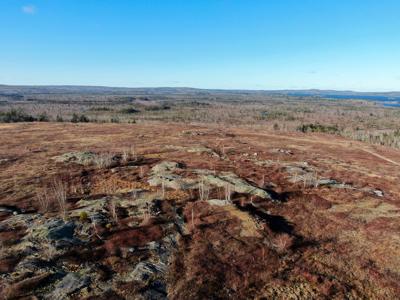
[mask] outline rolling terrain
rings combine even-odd
[[[285,132],[256,127],[171,123],[153,121],[133,124],[59,123],[21,123],[0,125],[0,240],[0,298],[11,299],[188,299],[395,299],[400,293],[400,234],[399,172],[400,153],[394,148],[369,144],[326,133]]]

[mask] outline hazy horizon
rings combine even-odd
[[[184,89],[207,90],[236,91],[251,91],[280,92],[289,91],[293,92],[300,91],[333,92],[347,93],[383,93],[381,94],[390,93],[400,93],[400,90],[372,91],[346,90],[324,89],[309,88],[299,89],[248,89],[226,88],[209,88],[186,86],[122,86],[100,85],[89,85],[81,84],[77,85],[71,84],[51,84],[53,85],[43,84],[36,85],[28,84],[8,84],[0,83],[0,87],[33,87],[31,88],[39,87],[71,87],[94,88],[127,89]]]

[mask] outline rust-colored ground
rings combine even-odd
[[[233,206],[226,207],[214,206],[199,200],[198,191],[164,190],[163,200],[176,204],[188,231],[183,233],[169,262],[167,286],[168,297],[172,299],[344,299],[395,299],[400,293],[400,152],[392,149],[351,141],[331,135],[310,135],[267,132],[260,129],[230,128],[175,124],[47,124],[0,124],[0,206],[16,208],[23,213],[35,213],[40,209],[36,199],[37,192],[57,177],[68,181],[68,204],[70,209],[82,197],[96,197],[103,194],[122,193],[126,190],[140,188],[155,192],[160,188],[148,186],[147,180],[151,167],[163,161],[172,161],[184,164],[186,169],[208,169],[216,172],[231,171],[246,181],[271,193],[273,201],[236,193],[232,195]],[[161,217],[154,216],[133,229],[126,225],[135,218],[121,213],[120,227],[112,229],[104,241],[93,246],[93,258],[117,272],[134,262],[118,251],[125,247],[138,247],[163,238],[169,231],[162,224],[172,213],[165,206]],[[111,152],[119,154],[133,147],[138,159],[135,168],[98,169],[74,164],[65,165],[55,162],[52,157],[75,151]],[[303,162],[313,169],[313,179],[333,179],[347,187],[339,187],[313,184],[307,181],[291,180],[290,167]],[[15,228],[15,235],[11,230],[0,232],[2,247],[15,243],[24,236],[24,228]],[[20,259],[7,256],[0,260],[0,273],[6,274],[11,272]],[[113,295],[129,299],[129,282],[114,287]],[[207,196],[211,199],[223,199],[224,192],[215,187]],[[48,216],[57,215],[57,203],[51,203]],[[0,220],[7,220],[9,214],[0,212]],[[141,292],[132,287],[132,294]],[[71,295],[79,299],[83,295]]]

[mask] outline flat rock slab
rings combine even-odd
[[[70,152],[62,154],[63,155],[53,157],[53,159],[57,162],[61,162],[65,163],[70,162],[74,162],[79,164],[86,165],[92,163],[95,158],[96,158],[96,154],[92,152],[88,151],[83,151],[85,152]]]

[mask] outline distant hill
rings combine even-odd
[[[0,85],[0,95],[52,94],[102,94],[100,95],[115,94],[123,95],[125,94],[148,95],[160,95],[187,94],[191,95],[200,94],[241,94],[276,95],[301,96],[309,96],[326,98],[347,99],[353,98],[356,99],[365,99],[388,100],[392,98],[400,98],[400,91],[384,92],[365,92],[311,89],[307,90],[245,90],[239,89],[235,90],[215,89],[203,89],[183,87],[162,87],[136,88],[116,87],[94,86],[75,86],[71,85],[47,86]]]
[[[72,86],[67,85],[53,86],[24,86],[4,85],[0,85],[0,93],[3,94],[129,94],[133,93],[138,94],[160,94],[193,93],[198,89],[186,88],[171,88],[167,87],[151,88],[135,88],[115,87],[93,86]]]

